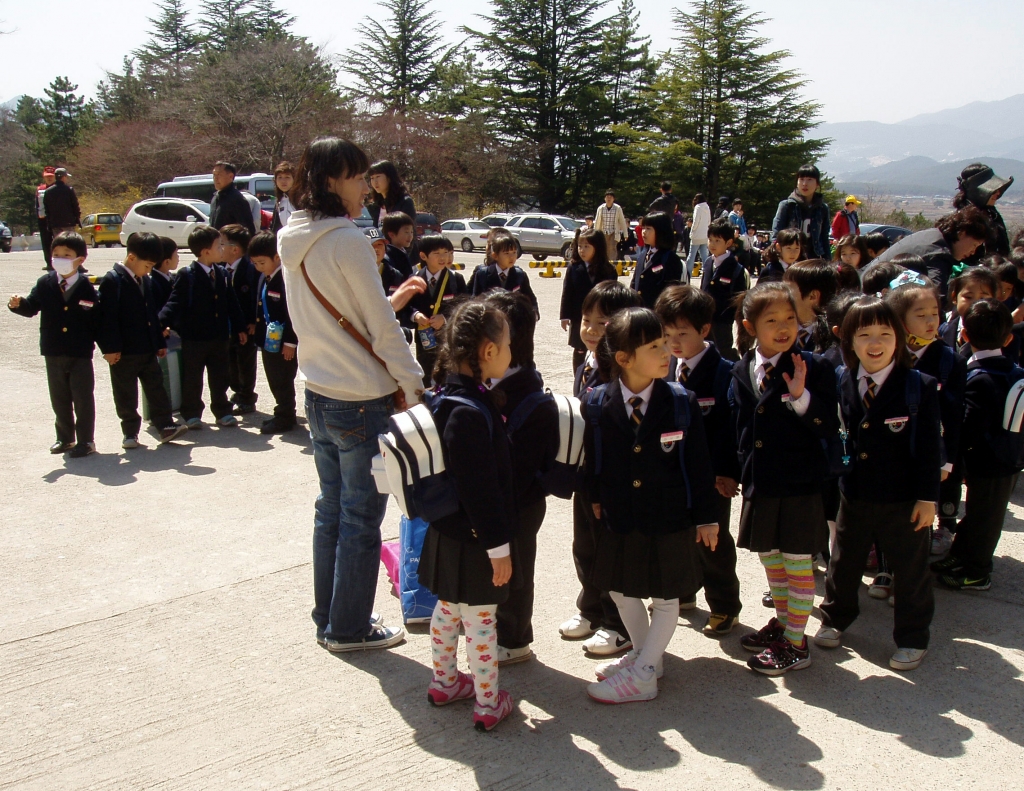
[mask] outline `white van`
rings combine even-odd
[[[214,194],[213,178],[211,174],[202,174],[176,177],[172,181],[159,184],[155,192],[155,197],[170,197],[188,200],[198,200],[209,204]],[[247,175],[236,175],[235,183],[239,189],[256,197],[260,202],[262,209],[273,212],[276,200],[273,174],[256,173]]]

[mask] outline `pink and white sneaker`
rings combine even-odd
[[[650,679],[646,681],[641,677],[635,667],[628,667],[602,681],[588,685],[587,692],[590,697],[598,702],[606,704],[621,704],[625,703],[652,700],[657,696],[658,692],[656,675],[652,675]]]
[[[637,653],[634,649],[612,661],[601,663],[594,667],[598,681],[603,681],[615,675],[623,670],[634,666],[637,658]],[[656,668],[656,678],[662,678],[664,672],[663,667],[663,663],[659,661]]]
[[[473,718],[475,728],[479,731],[490,731],[495,727],[513,711],[514,706],[511,694],[505,690],[500,690],[493,706],[475,703]]]
[[[435,706],[443,706],[459,700],[474,698],[475,694],[474,682],[472,676],[459,671],[456,681],[446,686],[435,679],[428,685],[428,702]]]

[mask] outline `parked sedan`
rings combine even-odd
[[[198,201],[170,198],[154,198],[141,201],[133,206],[125,216],[120,235],[121,244],[126,244],[128,237],[137,232],[148,232],[173,239],[179,247],[187,247],[188,236],[196,225],[208,223],[210,209],[208,204]]]
[[[530,253],[537,261],[542,261],[552,254],[559,254],[564,258],[568,257],[579,223],[569,217],[536,213],[517,215],[511,218],[505,226],[516,239],[519,245],[520,253]]]
[[[456,220],[448,220],[440,225],[441,234],[450,240],[454,246],[465,252],[471,252],[475,249],[483,249],[486,245],[486,241],[490,226],[483,222],[472,218],[465,218]]]
[[[102,244],[108,248],[118,244],[123,220],[120,214],[109,212],[87,215],[81,222],[81,233],[86,243],[95,248]]]
[[[490,227],[503,227],[515,215],[504,213],[492,213],[481,218],[481,222],[483,222]]]

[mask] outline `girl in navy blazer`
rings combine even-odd
[[[654,212],[644,217],[642,234],[647,251],[642,261],[638,260],[630,286],[641,294],[645,306],[652,309],[662,290],[671,283],[681,281],[683,274],[682,262],[675,251],[675,235],[671,217],[663,212]]]
[[[657,680],[663,655],[676,628],[680,599],[693,597],[700,585],[698,540],[713,548],[717,545],[715,482],[700,409],[695,396],[678,385],[679,396],[666,381],[670,355],[660,320],[649,308],[629,308],[616,314],[608,324],[603,342],[612,361],[613,382],[591,393],[586,402],[587,424],[585,435],[586,481],[594,516],[607,527],[600,535],[593,577],[597,587],[610,591],[634,645],[633,651],[596,669],[599,681],[587,687],[589,696],[602,703],[620,703],[649,700],[657,696]],[[685,398],[689,421],[685,429],[677,418],[677,398]],[[650,621],[643,598],[653,599]]]
[[[873,543],[879,544],[892,568],[895,588],[895,626],[893,634],[898,649],[889,661],[893,669],[908,670],[918,667],[926,652],[934,606],[928,561],[931,538],[926,528],[933,522],[939,495],[941,452],[940,408],[935,379],[910,369],[904,328],[890,305],[875,297],[864,296],[849,311],[842,326],[842,348],[847,367],[840,380],[840,408],[847,437],[845,445],[850,464],[841,479],[842,497],[838,521],[836,548],[831,556],[822,611],[822,627],[815,636],[816,645],[835,648],[858,615],[858,593],[867,555]]]
[[[584,301],[594,286],[603,281],[617,280],[617,272],[609,261],[603,233],[592,228],[579,229],[572,251],[570,264],[564,277],[559,317],[562,329],[569,332],[568,344],[573,348],[572,364],[574,374],[586,356],[587,348],[580,335]]]
[[[439,598],[430,623],[434,674],[428,689],[428,700],[435,705],[445,705],[458,700],[475,698],[474,723],[478,730],[491,730],[513,710],[511,695],[498,689],[497,605],[507,600],[512,570],[511,545],[517,518],[510,447],[499,410],[483,382],[504,377],[511,359],[509,326],[503,312],[479,301],[461,304],[445,327],[437,369],[447,373],[443,394],[475,402],[475,407],[452,400],[442,401],[433,417],[442,438],[445,467],[455,484],[460,510],[431,524],[425,537],[419,569],[420,580]],[[460,624],[465,631],[470,674],[458,672],[456,656]]]
[[[796,305],[791,291],[786,284],[770,282],[747,291],[739,310],[744,347],[753,346],[734,367],[732,386],[743,499],[737,546],[757,552],[766,571],[777,615],[762,629],[741,639],[744,648],[758,653],[747,662],[752,669],[771,676],[806,667],[811,663],[804,632],[813,604],[815,589],[811,557],[825,546],[826,521],[822,497],[828,465],[822,441],[838,435],[835,371],[830,363],[815,354],[797,352],[798,329]]]

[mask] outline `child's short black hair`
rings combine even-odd
[[[732,202],[732,204],[734,207],[738,206],[742,207],[743,205],[743,201],[739,198],[734,198]]]
[[[646,215],[643,219],[643,223],[644,227],[649,227],[655,230],[655,242],[654,246],[658,249],[675,249],[675,233],[671,217],[667,212],[656,211]]]
[[[606,317],[610,317],[620,310],[630,307],[643,305],[642,297],[636,292],[616,280],[608,280],[595,285],[588,293],[584,300],[581,310],[582,315],[596,310]]]
[[[810,259],[797,262],[788,267],[783,277],[784,282],[793,284],[798,290],[801,296],[806,298],[812,291],[817,290],[820,296],[818,313],[823,312],[826,305],[836,293],[839,287],[838,276],[838,270],[835,264],[822,259]]]
[[[862,282],[862,289],[865,294],[874,295],[890,288],[890,283],[908,269],[895,261],[884,261],[873,265],[865,272]]]
[[[981,288],[987,288],[993,299],[998,296],[999,290],[999,281],[995,274],[988,268],[981,266],[969,266],[957,276],[950,279],[948,286],[948,295],[951,306],[955,305],[957,295],[968,283]]]
[[[270,231],[262,231],[253,236],[249,243],[247,253],[250,258],[255,256],[266,257],[272,259],[277,256],[276,234]]]
[[[882,232],[875,232],[863,235],[863,241],[869,252],[874,258],[892,246],[889,240]]]
[[[1015,262],[1010,259],[994,253],[983,261],[983,265],[990,269],[1001,283],[1005,283],[1013,286],[1013,296],[1019,299],[1024,293],[1024,282],[1022,282],[1018,268]]]
[[[66,231],[61,233],[53,239],[51,246],[51,253],[56,247],[60,246],[65,247],[74,251],[77,257],[87,257],[88,253],[88,249],[84,239],[78,232]]]
[[[857,372],[860,362],[854,350],[854,338],[858,330],[864,327],[878,325],[889,326],[897,337],[894,359],[898,366],[909,367],[910,363],[909,353],[905,342],[906,330],[890,304],[873,295],[863,295],[850,306],[841,326],[841,336],[840,345],[845,363],[850,371]]]
[[[173,258],[178,249],[177,243],[175,240],[168,237],[160,237],[162,249],[162,258],[160,263],[162,263]]]
[[[735,234],[735,227],[726,219],[722,218],[714,221],[710,224],[707,232],[709,237],[713,236],[727,242],[733,242]]]
[[[424,261],[433,252],[440,250],[454,251],[453,243],[446,237],[434,234],[431,235],[422,237],[418,245],[418,253]]]
[[[964,329],[971,347],[977,351],[1001,349],[1004,345],[1013,328],[1012,315],[1007,307],[995,299],[981,299],[971,304],[963,318]]]
[[[611,365],[613,375],[619,374],[620,370],[615,357],[616,353],[623,352],[630,356],[634,354],[638,348],[653,342],[664,336],[664,330],[661,321],[653,311],[645,307],[631,307],[620,311],[610,318],[604,337],[601,343],[604,353]]]
[[[224,226],[220,229],[220,233],[230,244],[238,246],[243,252],[247,249],[251,236],[249,230],[244,226],[240,224],[229,224]]]
[[[534,339],[536,324],[536,315],[532,304],[527,296],[521,292],[514,293],[501,289],[494,289],[483,299],[487,304],[498,308],[506,315],[510,329],[510,345],[511,355],[510,366],[532,366],[534,362]]]
[[[202,252],[211,248],[220,240],[221,236],[219,231],[211,226],[203,224],[199,224],[193,228],[188,237],[188,246],[193,255],[198,258]]]
[[[858,290],[843,290],[829,301],[825,309],[825,317],[831,341],[830,345],[838,344],[839,340],[832,328],[837,328],[841,331],[845,317],[852,305],[864,295]]]
[[[487,257],[490,257],[493,261],[493,254],[504,252],[519,252],[518,242],[507,229],[501,228],[494,228],[489,234]]]
[[[658,297],[654,306],[654,311],[665,326],[673,326],[681,322],[685,322],[698,331],[712,323],[715,310],[715,302],[713,297],[700,289],[687,284],[674,284],[666,287]]]
[[[392,212],[386,214],[381,223],[381,230],[385,238],[390,242],[390,236],[399,233],[405,226],[415,226],[415,220],[403,212]]]
[[[151,263],[155,266],[159,266],[165,259],[163,256],[164,250],[161,238],[151,232],[131,233],[126,244],[126,253],[134,256],[139,260]]]

